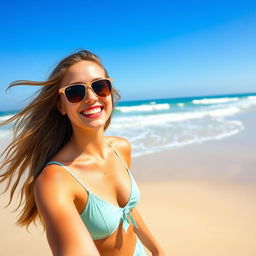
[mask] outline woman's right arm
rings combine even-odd
[[[38,178],[36,182],[34,191],[37,207],[45,222],[46,226],[46,233],[49,244],[54,256],[100,256],[100,255],[95,245],[74,204],[74,196],[72,196],[70,185],[67,181],[67,176],[59,166],[53,165],[45,167],[45,168]]]

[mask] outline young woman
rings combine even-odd
[[[14,193],[24,174],[28,175],[22,187],[19,208],[23,199],[24,205],[17,223],[26,226],[39,219],[46,230],[47,238],[53,255],[60,256],[94,256],[98,255],[109,256],[119,256],[146,255],[143,245],[154,255],[164,255],[159,244],[148,229],[136,208],[141,194],[129,169],[131,153],[131,146],[126,139],[118,137],[107,137],[103,135],[110,123],[114,104],[120,97],[117,91],[112,85],[112,80],[96,55],[86,50],[82,50],[71,55],[62,60],[53,71],[48,80],[43,82],[25,81],[16,81],[9,86],[24,85],[38,85],[42,86],[37,97],[22,111],[3,123],[2,126],[15,120],[13,141],[6,149],[0,167],[2,173],[0,182],[8,181],[5,191],[9,188],[11,180],[16,179],[11,190],[10,203]]]

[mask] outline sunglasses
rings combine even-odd
[[[110,95],[111,93],[113,80],[110,78],[103,78],[105,79],[100,79],[89,83],[87,84],[74,84],[63,87],[59,89],[59,94],[64,93],[65,96],[68,101],[72,103],[77,103],[83,100],[86,94],[88,88],[92,89],[95,94],[100,97],[106,97]]]

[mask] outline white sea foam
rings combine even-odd
[[[256,105],[256,96],[255,99],[252,95],[252,98],[246,97],[236,102],[226,104],[226,107],[230,106],[232,107],[236,107],[238,108],[242,111],[250,108]],[[219,106],[223,106],[225,105],[221,105]]]
[[[255,99],[245,97],[238,100],[234,99],[230,101],[226,100],[215,104],[206,105],[202,106],[198,105],[191,106],[184,103],[184,107],[182,109],[173,107],[168,112],[143,114],[141,113],[125,115],[119,115],[112,119],[112,123],[109,132],[118,136],[125,137],[132,143],[133,149],[133,156],[138,156],[164,150],[170,148],[180,147],[186,145],[212,140],[219,140],[238,133],[245,128],[244,127],[241,121],[235,120],[235,116],[240,113],[242,113],[256,104]],[[229,116],[228,120],[224,119]],[[233,116],[233,120],[229,119]]]
[[[170,123],[165,126],[161,126],[155,127],[151,126],[141,127],[134,127],[129,129],[117,130],[113,132],[119,136],[126,137],[132,143],[133,151],[133,156],[137,157],[138,156],[160,151],[170,148],[174,148],[183,146],[195,143],[202,143],[206,141],[213,140],[218,140],[236,134],[245,128],[244,127],[241,121],[234,120],[216,119],[209,119],[193,121],[193,122],[186,120],[186,121],[174,124]]]
[[[201,119],[207,117],[226,117],[234,115],[242,111],[237,107],[222,107],[224,108],[208,109],[195,111],[175,113],[167,113],[147,115],[137,115],[126,117],[119,117],[113,118],[111,126],[116,129],[125,129],[138,126],[157,126],[172,122],[172,123],[176,122],[180,122],[188,120]]]
[[[152,102],[151,104],[147,104],[131,106],[118,106],[115,108],[121,112],[125,113],[132,112],[147,112],[157,110],[166,110],[170,109],[170,105],[168,103],[162,104],[156,104]]]
[[[8,138],[12,136],[12,129],[5,130],[1,129],[0,132],[0,139]]]
[[[247,99],[252,100],[256,100],[256,96],[248,96]]]
[[[2,122],[14,116],[15,115],[3,115],[5,116],[0,116],[0,122]]]
[[[241,109],[237,107],[228,107],[226,108],[222,108],[214,110],[209,111],[209,115],[215,117],[220,117],[231,116],[236,114],[242,111],[241,110]]]
[[[224,103],[237,101],[240,99],[236,97],[231,98],[227,97],[222,97],[224,98],[206,98],[198,100],[192,100],[192,103],[195,104],[215,104]]]

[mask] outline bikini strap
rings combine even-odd
[[[61,166],[67,170],[73,177],[77,182],[81,184],[88,193],[90,192],[89,190],[77,177],[68,167],[59,162],[55,161],[51,161],[47,163],[46,166],[53,164],[55,164]]]
[[[129,171],[130,171],[128,167],[119,153],[112,144],[111,144],[104,139],[104,140],[114,151],[123,164],[125,168]]]

